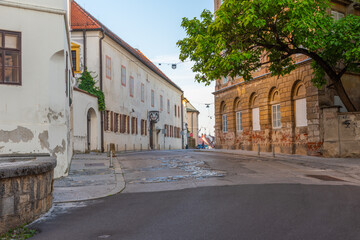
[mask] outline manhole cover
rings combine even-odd
[[[314,178],[325,181],[343,181],[344,183],[344,180],[333,177],[326,175],[305,175],[308,177]]]
[[[92,167],[105,166],[105,164],[103,163],[89,163],[84,165],[87,167]]]

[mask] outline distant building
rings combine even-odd
[[[50,155],[57,158],[57,166],[55,170],[55,177],[63,176],[68,172],[72,154],[72,132],[71,111],[73,78],[72,74],[69,23],[69,1],[63,0],[44,1],[34,0],[9,0],[0,2],[0,94],[1,98],[0,105],[0,156]]]
[[[276,146],[275,151],[281,153],[312,155],[341,156],[351,156],[360,155],[358,135],[355,130],[344,135],[330,136],[331,129],[324,129],[325,125],[324,108],[342,104],[335,91],[328,86],[319,91],[312,83],[313,73],[311,66],[312,60],[303,55],[294,56],[298,68],[284,77],[273,77],[266,66],[253,73],[252,81],[244,82],[241,77],[234,79],[225,76],[217,80],[215,90],[215,131],[217,148],[255,150],[260,146],[261,151],[272,151],[272,145]],[[350,1],[333,1],[333,9],[329,10],[336,20],[350,13],[360,16],[360,5]],[[360,108],[360,97],[359,93],[360,79],[359,74],[344,74],[343,81],[344,87],[355,104]],[[346,114],[333,117],[350,121],[349,128],[356,125],[350,124],[360,118],[358,113],[352,116]],[[221,6],[221,0],[215,0],[215,11]],[[346,112],[344,106],[341,111]],[[333,126],[344,127],[337,124]]]
[[[194,139],[195,141],[195,146],[199,145],[198,144],[199,125],[199,121],[198,118],[200,113],[188,100],[186,104],[187,120],[187,127],[189,131],[190,137]]]
[[[105,95],[106,111],[100,113],[93,104],[86,105],[86,101],[93,102],[90,96],[86,96],[78,90],[76,96],[81,98],[82,107],[75,107],[80,110],[73,113],[76,122],[74,138],[76,151],[97,150],[107,150],[110,144],[115,144],[117,150],[166,149],[179,149],[183,147],[182,124],[183,126],[182,101],[183,91],[162,72],[139,50],[133,48],[85,10],[73,1],[71,7],[71,25],[72,53],[74,69],[77,78],[85,68],[97,75],[98,85]],[[150,120],[150,115],[160,117],[155,121]],[[150,114],[156,111],[158,115]],[[94,122],[102,124],[97,126]],[[79,125],[82,129],[76,129]]]

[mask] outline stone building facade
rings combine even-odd
[[[242,78],[232,79],[225,77],[216,81],[215,95],[215,124],[216,148],[253,150],[272,151],[273,145],[275,152],[283,153],[309,155],[323,155],[324,133],[322,108],[342,104],[334,91],[327,86],[320,90],[313,86],[311,80],[313,76],[311,65],[312,60],[302,55],[297,55],[295,59],[297,63],[297,69],[283,77],[272,77],[268,69],[264,67],[253,73],[253,79],[245,83]],[[360,83],[359,75],[349,73],[343,76],[343,84],[350,97],[356,105],[360,107],[360,93],[354,89],[359,89]],[[343,16],[349,13],[360,15],[358,6],[351,1],[337,1],[333,6],[332,13]],[[215,11],[221,6],[221,0],[215,0]],[[343,111],[347,110],[343,107]]]

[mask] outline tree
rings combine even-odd
[[[195,78],[199,82],[203,82],[207,85],[223,76],[242,76],[246,82],[252,79],[252,72],[263,65],[267,65],[273,76],[283,76],[294,70],[296,66],[293,56],[297,54],[303,54],[312,59],[312,66],[314,73],[313,84],[319,88],[325,85],[329,81],[348,110],[353,112],[358,110],[351,101],[344,88],[341,79],[346,71],[360,72],[359,66],[360,52],[360,16],[348,15],[336,22],[329,13],[331,3],[327,0],[225,0],[216,13],[216,19],[209,10],[204,10],[201,15],[201,19],[192,19],[184,18],[181,25],[186,31],[187,37],[177,43],[181,50],[180,57],[182,61],[189,59],[194,62],[193,71],[198,73]],[[262,58],[267,60],[261,62]]]
[[[98,99],[98,103],[99,111],[104,111],[105,109],[105,99],[104,94],[99,88],[95,86],[96,83],[93,76],[92,76],[90,72],[85,69],[82,74],[80,78],[78,80],[79,84],[78,88],[83,90],[91,94],[96,96]]]

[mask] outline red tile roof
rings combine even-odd
[[[99,21],[74,1],[72,1],[71,6],[71,28],[73,31],[80,30],[95,30],[104,31],[105,34],[114,41],[118,43],[122,47],[135,57],[155,73],[176,88],[181,91],[183,90],[172,81],[159,69],[139,50],[135,49],[119,37]]]

